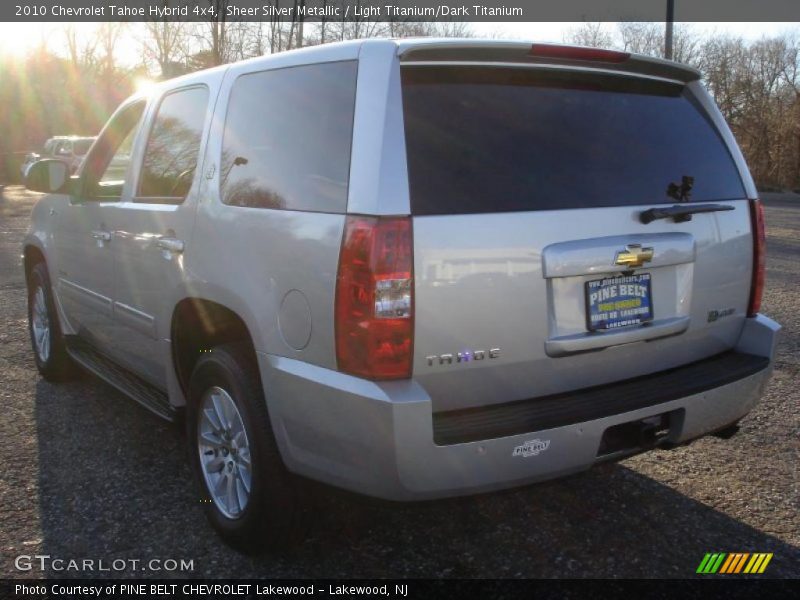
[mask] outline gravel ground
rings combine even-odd
[[[497,494],[421,505],[376,505],[324,490],[317,491],[319,508],[308,539],[288,557],[244,557],[222,545],[206,523],[192,486],[181,433],[93,377],[55,387],[41,379],[34,368],[26,327],[24,282],[20,262],[20,245],[35,196],[13,186],[0,197],[0,399],[5,410],[0,421],[0,566],[2,577],[42,577],[39,571],[21,572],[13,567],[16,555],[45,554],[61,558],[193,560],[194,570],[174,576],[240,577],[691,577],[706,551],[775,552],[767,576],[800,577],[800,394],[797,377],[800,360],[800,195],[766,195],[769,257],[767,290],[762,311],[784,324],[773,380],[760,404],[742,423],[742,431],[729,442],[710,437],[674,451],[655,451],[562,480]],[[116,575],[165,576],[169,573],[133,570]],[[48,576],[78,576],[46,570]]]

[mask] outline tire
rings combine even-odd
[[[39,372],[46,380],[54,382],[75,378],[79,370],[68,354],[55,307],[46,264],[41,262],[34,266],[30,273],[28,289],[28,325],[35,362]]]
[[[269,419],[261,383],[251,346],[245,343],[233,343],[215,347],[199,359],[192,373],[186,417],[187,437],[192,467],[200,494],[200,501],[211,524],[225,542],[237,550],[248,553],[284,550],[297,540],[300,516],[293,479],[283,465]],[[219,415],[228,420],[228,438],[224,435],[225,427]],[[247,469],[245,452],[249,452],[250,465]],[[230,411],[230,402],[236,408]]]

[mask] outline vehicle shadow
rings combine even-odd
[[[321,577],[691,577],[706,552],[774,552],[767,574],[772,577],[798,577],[799,549],[621,464],[604,465],[567,479],[489,495],[411,505],[373,503],[318,486],[302,485],[300,489],[312,496],[307,538],[284,555],[243,556],[223,545],[206,522],[192,483],[180,428],[164,423],[102,382],[90,378],[56,386],[40,380],[37,385],[35,410],[39,451],[39,504],[43,537],[40,553],[67,559],[102,559],[108,568],[117,559],[142,560],[135,568],[105,571],[47,571],[49,577]],[[153,570],[142,564],[152,559],[193,560],[193,569],[185,571]],[[724,496],[726,481],[719,481],[719,494]]]

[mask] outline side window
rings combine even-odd
[[[196,87],[169,93],[161,102],[149,136],[144,155],[137,199],[155,200],[177,203],[182,202],[191,187],[198,161],[201,139],[206,116],[209,93],[207,87]]]
[[[131,160],[131,155],[137,129],[133,128],[124,138],[114,153],[108,165],[98,181],[100,185],[117,183],[124,184],[124,183]]]
[[[145,101],[140,101],[125,108],[114,116],[87,157],[83,175],[86,199],[95,198],[105,200],[120,199],[130,163],[133,144],[145,106]]]
[[[346,209],[356,85],[357,64],[354,60],[278,69],[240,76],[233,84],[226,117],[221,164],[221,198],[224,203],[237,206],[327,212],[342,212]]]

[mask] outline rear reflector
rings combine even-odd
[[[765,281],[765,264],[766,258],[765,253],[766,249],[765,234],[764,213],[763,206],[760,200],[756,199],[751,199],[750,204],[751,227],[753,236],[753,256],[751,289],[748,310],[748,317],[753,317],[757,315],[760,309]]]
[[[610,50],[571,46],[564,46],[552,44],[533,44],[529,55],[540,58],[571,60],[604,62],[609,63],[621,63],[627,61],[630,57],[629,53]]]
[[[347,216],[338,268],[335,309],[335,326],[337,361],[340,371],[373,379],[389,379],[410,377],[413,342],[413,276],[412,231],[410,217],[391,218],[358,216]]]

